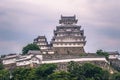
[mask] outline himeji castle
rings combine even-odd
[[[59,24],[53,32],[54,34],[49,44],[46,37],[41,35],[37,37],[33,40],[33,43],[39,46],[40,50],[29,50],[26,55],[19,54],[12,54],[6,55],[3,59],[2,57],[2,62],[5,68],[11,70],[17,67],[36,67],[41,65],[42,64],[54,63],[57,64],[59,70],[67,70],[67,63],[71,61],[74,61],[79,63],[80,64],[84,64],[85,62],[89,62],[93,64],[95,64],[102,67],[103,68],[109,69],[109,71],[113,72],[111,67],[111,70],[109,66],[110,63],[114,64],[113,60],[114,62],[115,60],[115,64],[119,64],[120,63],[116,63],[116,59],[119,62],[118,60],[120,59],[119,56],[119,52],[115,51],[116,52],[107,52],[109,55],[107,60],[105,57],[106,56],[99,56],[98,54],[94,53],[86,53],[84,49],[84,47],[86,43],[84,32],[84,30],[82,30],[80,25],[77,24],[78,20],[77,20],[75,15],[73,16],[61,16],[61,19],[59,20]]]
[[[84,47],[86,43],[85,39],[86,37],[84,35],[84,30],[81,30],[81,26],[79,25],[77,25],[78,20],[77,20],[75,15],[73,16],[62,16],[61,14],[61,19],[59,21],[59,26],[56,26],[56,30],[54,30],[54,35],[49,45],[48,45],[49,47],[48,48],[53,50],[55,52],[53,53],[64,54],[74,54],[85,53]],[[34,43],[35,43],[39,46],[41,47],[43,45],[39,45],[41,44],[41,41],[38,40],[41,40],[41,39],[40,35],[37,39],[38,41],[35,41],[34,39]],[[40,49],[42,50],[45,48],[41,49],[43,48]]]

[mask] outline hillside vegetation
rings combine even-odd
[[[84,63],[86,64],[81,65],[75,62],[69,62],[67,66],[67,70],[65,71],[61,71],[57,70],[57,65],[55,64],[43,64],[36,68],[17,68],[11,71],[6,70],[2,68],[0,68],[0,80],[120,80],[120,73],[118,72],[119,73],[110,74],[109,71],[103,69],[95,65],[88,63]]]

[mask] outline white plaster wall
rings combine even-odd
[[[9,64],[16,63],[16,59],[15,58],[11,59],[3,60],[3,64],[6,65],[4,64]]]
[[[41,60],[43,60],[43,59],[42,55],[37,55],[35,56]]]
[[[49,48],[44,46],[42,47],[41,45],[40,49],[47,49]]]
[[[43,58],[42,58],[42,55],[36,55],[37,56],[32,58],[32,59],[29,60],[20,61],[16,62],[16,66],[25,66],[25,65],[28,65],[32,63],[37,63],[37,64],[40,64],[41,63],[40,61],[41,61]],[[30,55],[28,56],[29,59]],[[33,58],[35,58],[36,60],[33,59]],[[39,58],[40,60],[36,59]],[[38,57],[36,58],[36,57]]]
[[[78,44],[73,45],[72,43],[71,45],[67,44],[66,45],[64,44],[61,45],[61,44],[56,45],[58,44],[53,44],[53,47],[84,47],[84,45],[82,44],[78,45]]]
[[[32,62],[30,60],[26,61],[16,62],[16,66],[21,66],[28,65]]]
[[[83,61],[102,61],[106,62],[108,61],[104,58],[78,58],[76,59],[69,59],[57,60],[52,60],[46,61],[42,61],[43,65],[45,63],[61,63],[73,61],[78,61],[76,62]]]
[[[48,54],[54,54],[54,52],[48,52]]]
[[[109,55],[109,59],[117,59],[118,57],[118,55]]]

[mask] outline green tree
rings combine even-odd
[[[79,64],[73,61],[71,61],[70,63],[69,61],[67,68],[68,68],[68,72],[73,73],[71,74],[75,74],[77,72],[75,71],[79,69]]]
[[[95,65],[89,63],[85,63],[82,67],[83,67],[85,72],[84,76],[87,78],[94,78],[96,80],[108,80],[109,78],[109,72],[105,70],[104,70],[101,68]]]
[[[99,51],[98,49],[96,53],[100,56],[105,56],[107,60],[109,55],[107,52],[106,52],[100,49]]]
[[[3,69],[1,70],[0,71],[0,80],[9,80],[10,76],[10,75],[8,70]]]
[[[17,68],[13,71],[12,76],[13,74],[13,79],[16,80],[28,80],[26,79],[29,74],[31,71],[31,69],[29,68]]]
[[[62,71],[58,71],[54,73],[49,75],[48,78],[48,80],[75,80],[70,77],[70,73],[68,72]]]
[[[38,76],[35,74],[36,68],[33,68],[28,75],[27,77],[26,75],[26,80],[38,80]]]
[[[13,79],[14,80],[46,80],[48,76],[49,75],[53,73],[57,66],[54,64],[43,64],[38,67],[36,68],[17,68],[12,71]]]
[[[89,63],[86,63],[82,66],[84,70],[84,73],[85,77],[90,78],[94,77],[96,73],[99,74],[102,69],[101,68]]]
[[[101,70],[100,74],[101,76],[101,80],[109,80],[110,74],[107,70]]]
[[[70,62],[68,65],[68,72],[70,72],[72,78],[73,76],[75,80],[76,77],[76,80],[108,80],[109,78],[109,72],[104,70],[101,68],[95,65],[88,63],[84,63],[86,64],[81,65],[75,62]]]
[[[76,62],[71,61],[70,63],[69,61],[67,68],[68,68],[68,72],[70,72],[72,78],[80,80],[84,80],[85,79],[84,75],[84,71],[81,65],[80,65]]]
[[[26,45],[28,46],[23,47],[22,52],[22,54],[28,54],[26,53],[30,50],[40,50],[38,46],[35,44],[31,44],[33,43]]]
[[[120,80],[120,73],[114,73],[112,76],[112,80]]]
[[[2,63],[0,63],[0,70],[4,69],[4,67]]]
[[[37,69],[36,67],[36,71],[35,74],[40,77],[38,78],[41,79],[46,80],[46,79],[48,76],[49,75],[53,73],[54,71],[55,69],[56,71],[57,65],[53,64],[44,64],[40,65]]]

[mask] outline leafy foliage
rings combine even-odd
[[[52,74],[57,67],[55,64],[44,64],[40,66],[41,67],[36,68],[36,70],[35,74],[38,76],[40,77],[38,78],[43,78],[43,79],[47,77],[48,75]]]
[[[4,69],[4,67],[2,63],[0,63],[0,70]]]
[[[71,80],[70,73],[68,72],[62,71],[58,71],[48,76],[48,80]]]
[[[29,74],[31,71],[31,69],[27,68],[17,68],[12,72],[14,73],[12,73],[14,77],[12,78],[15,80],[28,80],[26,79]]]
[[[23,47],[22,52],[24,54],[28,54],[26,53],[30,50],[40,50],[38,46],[35,44],[31,44],[33,43],[26,45],[28,46]]]
[[[10,71],[4,69],[0,70],[0,80],[9,80],[9,72]]]
[[[114,73],[112,79],[113,80],[120,80],[120,73]]]
[[[86,80],[84,79],[91,80],[91,79],[94,80],[108,80],[109,76],[109,72],[104,70],[101,68],[95,65],[88,63],[86,63],[83,65],[82,66],[75,62],[70,62],[68,67],[68,71],[71,73],[72,77],[75,77],[76,79],[77,80]]]
[[[72,78],[73,77],[74,79],[78,79],[83,80],[86,78],[82,75],[84,75],[84,71],[82,67],[82,66],[75,62],[72,61],[68,63],[68,72],[70,72]]]
[[[69,61],[67,68],[68,66],[68,70],[66,71],[55,71],[57,68],[56,64],[43,64],[36,68],[17,68],[12,71],[12,76],[13,76],[11,80],[120,80],[120,73],[116,73],[110,76],[109,72],[95,65],[88,63],[84,63],[86,64],[80,65],[79,63],[71,61],[70,63]],[[0,71],[0,80],[10,80],[9,77],[10,79],[10,75],[8,70],[3,69],[1,70]]]
[[[17,68],[13,71],[12,76],[13,74],[13,80],[46,80],[46,79],[48,76],[49,75],[53,73],[57,66],[54,64],[43,64],[38,67],[33,69],[29,68]]]
[[[106,52],[100,49],[99,51],[98,49],[96,53],[100,56],[102,56],[106,57],[107,61],[108,59],[109,54]]]

